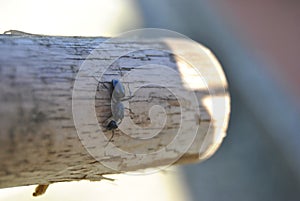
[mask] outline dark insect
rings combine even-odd
[[[109,130],[113,130],[118,128],[118,126],[116,122],[117,121],[112,120],[108,123],[107,128]]]
[[[115,121],[116,121],[119,125],[124,117],[124,105],[120,102],[116,102],[118,103],[114,103],[112,106],[112,116]]]
[[[120,102],[123,97],[125,97],[125,90],[123,84],[118,80],[117,79],[113,79],[112,82],[113,87],[112,98],[113,102],[118,103],[116,102]]]
[[[120,102],[123,97],[125,97],[125,90],[122,83],[118,80],[117,79],[113,79],[111,83],[112,83],[112,93],[111,97],[112,101],[112,108],[111,106],[112,111],[112,115],[106,122],[106,127],[107,129],[112,131],[112,135],[108,142],[110,142],[112,139],[114,135],[114,130],[118,128],[118,126],[122,121],[122,120],[124,117],[124,105]]]

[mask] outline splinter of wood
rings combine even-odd
[[[39,184],[36,188],[34,193],[32,195],[36,197],[37,196],[43,195],[46,191],[49,185],[50,184]]]

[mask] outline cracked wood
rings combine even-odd
[[[148,44],[154,49],[141,50],[124,55],[113,63],[100,79],[96,78],[97,87],[94,99],[96,116],[99,125],[108,140],[112,134],[103,127],[103,122],[111,115],[110,104],[110,81],[114,78],[120,78],[130,72],[135,72],[139,78],[128,78],[124,84],[127,92],[127,103],[125,111],[125,117],[134,123],[134,127],[125,120],[122,124],[120,130],[116,130],[112,142],[118,148],[130,153],[149,154],[165,148],[165,154],[157,154],[137,162],[134,154],[129,157],[114,156],[109,147],[104,158],[99,158],[91,156],[87,149],[92,152],[107,142],[104,137],[102,141],[96,141],[98,135],[97,131],[88,131],[85,135],[90,137],[89,142],[91,147],[85,147],[77,134],[72,113],[72,93],[76,76],[84,62],[94,61],[95,57],[90,59],[89,54],[103,42],[105,38],[65,37],[0,35],[0,150],[0,188],[36,184],[46,184],[56,182],[86,179],[91,180],[102,180],[102,175],[142,169],[179,163],[188,163],[201,161],[213,154],[225,135],[228,121],[229,109],[229,99],[226,80],[222,82],[215,82],[213,72],[209,78],[216,95],[212,97],[205,87],[193,89],[199,104],[195,110],[199,110],[199,116],[193,116],[184,120],[189,124],[199,126],[195,138],[189,148],[183,152],[180,145],[193,136],[188,129],[184,130],[185,138],[175,146],[171,148],[166,147],[176,136],[176,131],[181,128],[178,122],[189,100],[178,101],[172,93],[172,88],[176,89],[179,84],[194,84],[195,75],[184,70],[186,63],[171,53],[155,50],[157,46],[165,45],[160,42]],[[161,65],[168,66],[175,71],[181,71],[182,77],[167,78],[171,81],[167,83],[169,89],[156,85],[147,85],[136,91],[136,87],[143,84],[144,80],[151,79],[163,81],[169,74],[160,75],[155,71],[156,67],[151,65]],[[114,58],[118,52],[130,47],[143,47],[144,44],[129,44],[110,44],[106,48],[114,51],[116,54],[107,55],[97,59],[105,60],[107,56]],[[195,59],[199,61],[201,71],[209,72],[211,68],[220,68],[219,63],[210,63],[206,54]],[[155,122],[156,116],[151,115],[151,108],[156,112],[155,104],[165,109],[166,117],[165,124],[161,130],[161,122]],[[212,111],[210,101],[222,101],[226,103],[226,107],[222,116],[216,116]],[[112,169],[96,160],[115,166],[119,169]],[[156,128],[160,136],[150,137]],[[150,65],[149,68],[137,68],[144,65]],[[105,47],[96,51],[106,52]],[[147,125],[156,125],[147,130]],[[147,136],[147,140],[137,140]],[[127,130],[126,136],[121,130]],[[224,85],[225,91],[221,90]]]

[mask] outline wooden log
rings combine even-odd
[[[169,39],[139,42],[130,41],[120,42],[104,42],[105,38],[60,37],[38,36],[26,35],[0,35],[0,188],[16,186],[88,179],[89,180],[101,180],[104,174],[118,173],[174,164],[201,161],[213,154],[221,143],[227,128],[229,112],[229,99],[226,80],[219,64],[212,54],[205,48],[201,47],[203,51],[194,56],[195,50],[185,47],[185,42],[178,39]],[[112,115],[111,111],[112,79],[118,79],[122,81],[127,96],[121,100],[125,107],[125,117],[114,133],[106,128],[106,120]],[[188,61],[173,53],[176,48],[190,56]],[[168,48],[169,52],[161,51]]]

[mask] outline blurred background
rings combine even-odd
[[[300,1],[272,0],[246,0],[242,1],[232,0],[221,1],[189,0],[143,0],[139,1],[117,0],[88,0],[84,1],[58,0],[12,0],[8,1],[0,0],[0,33],[12,29],[38,34],[84,36],[107,36],[111,37],[128,30],[147,27],[169,29],[183,34],[211,49],[222,64],[228,80],[232,107],[231,118],[226,139],[216,154],[203,163],[182,166],[154,174],[141,176],[123,175],[112,175],[117,181],[59,183],[50,186],[46,194],[38,198],[31,198],[34,186],[0,189],[0,200],[57,200],[61,199],[74,200],[158,200],[232,201],[249,200],[263,201],[300,200],[300,88],[300,68],[298,59],[300,58]]]

